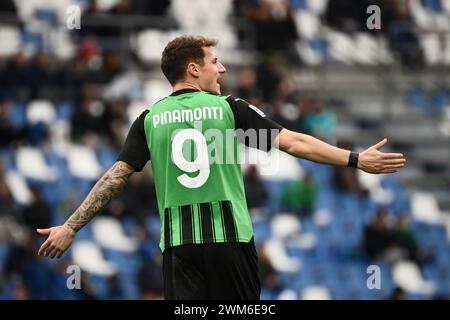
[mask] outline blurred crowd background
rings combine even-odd
[[[60,224],[76,209],[100,175],[113,164],[132,122],[143,110],[172,91],[159,68],[160,55],[167,42],[180,34],[205,34],[219,38],[218,55],[228,72],[222,85],[223,94],[232,94],[251,102],[284,127],[307,133],[341,147],[362,150],[387,136],[389,143],[384,150],[405,153],[408,165],[395,175],[369,175],[347,168],[333,168],[279,154],[280,163],[277,175],[261,175],[260,165],[244,164],[246,192],[259,252],[263,299],[448,299],[450,295],[450,0],[443,0],[111,0],[1,0],[0,11],[0,299],[162,299],[162,258],[159,248],[159,220],[150,165],[132,177],[126,189],[96,219],[80,231],[72,248],[59,261],[35,256],[44,239],[34,230]],[[82,269],[81,290],[67,288],[67,268],[74,263]],[[368,5],[377,5],[381,10],[381,29],[367,29]],[[368,289],[368,265],[380,266],[380,288]],[[80,28],[69,29],[76,25],[76,9],[81,13]]]

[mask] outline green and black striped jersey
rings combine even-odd
[[[150,158],[152,167],[160,215],[161,229],[160,247],[162,251],[169,247],[187,244],[193,244],[227,242],[249,242],[253,236],[252,223],[247,207],[239,154],[239,133],[246,137],[245,131],[252,130],[256,132],[256,140],[251,141],[243,140],[246,145],[268,151],[281,127],[267,118],[260,110],[242,100],[189,89],[185,89],[176,92],[158,102],[142,114],[133,124],[118,160],[125,161],[139,172]],[[257,133],[266,130],[264,134]]]

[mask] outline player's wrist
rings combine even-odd
[[[359,153],[352,151],[351,151],[349,155],[349,157],[347,165],[349,167],[358,168],[359,157]]]
[[[77,232],[78,231],[74,229],[69,223],[65,223],[64,225],[70,232],[71,230],[71,234],[74,236],[75,236]]]

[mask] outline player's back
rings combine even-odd
[[[151,157],[162,227],[162,234],[160,246],[162,250],[170,246],[193,243],[230,242],[248,242],[253,235],[250,217],[248,213],[243,185],[241,168],[239,162],[238,145],[235,132],[235,121],[233,113],[225,97],[192,90],[182,90],[154,104],[146,116],[144,124],[146,138]]]

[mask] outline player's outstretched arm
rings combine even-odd
[[[80,206],[63,225],[45,229],[37,229],[38,234],[48,235],[47,240],[43,243],[38,252],[38,255],[60,258],[65,251],[69,248],[77,232],[90,221],[123,189],[132,173],[134,172],[134,168],[122,161],[117,161],[97,182]]]
[[[294,156],[320,163],[328,164],[336,166],[347,166],[349,161],[350,150],[341,149],[331,145],[309,135],[303,134],[285,129],[282,129],[275,142],[279,149],[288,153]],[[359,154],[357,167],[365,172],[377,174],[384,173],[394,173],[405,165],[406,160],[402,153],[385,153],[378,150],[387,143],[387,139],[384,139]]]

